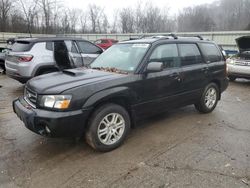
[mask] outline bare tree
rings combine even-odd
[[[130,8],[123,8],[120,13],[120,17],[121,27],[122,33],[133,33],[134,31],[134,23],[135,23],[133,10]]]
[[[14,1],[12,0],[0,0],[0,27],[1,25],[0,30],[1,31],[5,32],[7,27],[9,15],[9,13],[11,9],[14,5]]]
[[[38,1],[39,0],[33,0],[30,4],[29,6],[27,2],[24,3],[23,0],[19,0],[19,1],[21,5],[27,22],[28,26],[28,31],[30,35],[31,38],[32,36],[32,34],[31,34],[33,31],[34,25],[34,21],[35,17],[38,13],[37,7]]]
[[[88,30],[87,26],[88,27],[87,23],[88,17],[88,15],[84,12],[82,12],[80,16],[80,20],[81,30],[82,33],[86,33]]]
[[[103,11],[102,8],[94,4],[90,4],[92,5],[89,5],[89,15],[91,23],[91,27],[92,33],[96,33],[97,32],[97,28],[99,17],[102,11]]]

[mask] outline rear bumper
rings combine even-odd
[[[226,78],[222,80],[221,83],[221,89],[220,87],[221,93],[225,91],[227,88],[229,84],[229,82],[228,78]]]
[[[24,77],[16,73],[10,71],[9,72],[7,68],[6,70],[6,75],[11,78],[16,80],[22,83],[26,83],[30,78],[31,80],[31,77]]]
[[[250,66],[245,66],[237,65],[227,64],[228,70],[228,76],[232,76],[242,78],[250,78]]]
[[[90,113],[90,110],[81,110],[66,112],[57,112],[31,108],[25,100],[22,97],[13,101],[13,110],[17,115],[24,123],[27,128],[32,131],[40,135],[48,137],[76,137],[81,136],[83,132],[85,127],[85,123]]]

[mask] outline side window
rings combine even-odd
[[[201,48],[202,52],[204,55],[206,62],[217,62],[222,60],[222,58],[221,54],[219,50],[214,44],[210,43],[200,43],[199,45]]]
[[[84,41],[79,41],[81,42],[77,42],[79,48],[81,53],[90,54],[100,54],[101,49],[94,45],[94,44]]]
[[[192,65],[202,63],[202,58],[199,50],[196,44],[180,44],[179,45],[178,44],[180,53],[181,61],[181,65],[184,66]]]
[[[109,43],[108,40],[103,40],[100,42],[104,44]]]
[[[177,45],[175,44],[163,44],[165,45],[161,45],[155,48],[149,59],[149,62],[162,62],[164,66],[165,70],[167,68],[179,67],[180,65],[180,58],[179,60]]]
[[[71,41],[65,41],[65,43],[69,52],[76,53],[78,53],[77,49],[75,45],[75,42]]]
[[[46,42],[46,49],[50,51],[53,51],[53,42]]]

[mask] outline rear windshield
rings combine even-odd
[[[15,42],[11,48],[12,51],[15,52],[22,52],[29,51],[31,49],[32,45],[32,43],[25,41],[17,41],[16,44]]]

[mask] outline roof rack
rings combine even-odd
[[[199,38],[200,40],[204,40],[204,38],[202,36],[198,35],[197,36],[193,36]]]

